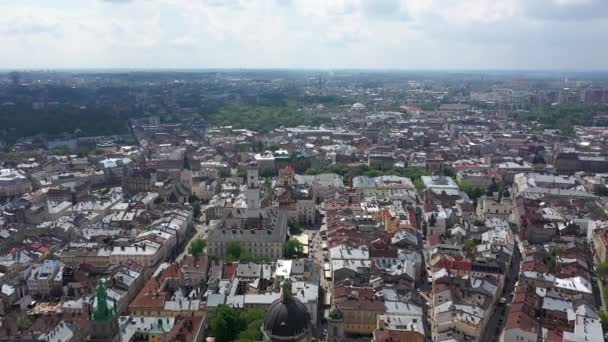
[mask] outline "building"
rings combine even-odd
[[[63,264],[58,260],[45,260],[42,265],[36,266],[33,269],[27,281],[27,287],[29,292],[34,295],[41,296],[48,296],[60,293],[63,282]]]
[[[128,316],[122,316],[119,320],[120,341],[166,341],[189,342],[200,342],[204,340],[204,327],[206,322],[205,317],[174,317]]]
[[[0,169],[0,198],[10,198],[18,196],[32,191],[32,184],[23,172],[19,170],[13,169]]]
[[[132,196],[139,193],[144,192],[149,192],[155,190],[155,184],[157,180],[156,170],[149,168],[134,168],[132,169],[124,169],[122,179],[121,178],[123,193],[127,196]]]
[[[415,197],[414,190],[415,192],[415,187],[410,178],[389,175],[387,176],[382,176],[371,178],[372,177],[360,176],[354,177],[352,181],[354,189],[366,196],[372,196],[401,197],[409,195]]]
[[[223,217],[210,223],[207,252],[211,256],[223,259],[227,257],[227,246],[231,243],[237,243],[254,257],[261,257],[275,260],[282,257],[287,235],[288,214],[284,211],[273,208],[260,209],[260,191],[258,171],[254,163],[248,167],[247,178],[247,208],[234,208],[223,211]]]
[[[608,229],[598,229],[594,231],[593,238],[593,244],[595,251],[595,257],[598,262],[606,262],[608,257],[607,253],[608,249]]]
[[[256,154],[254,156],[255,163],[258,170],[261,174],[267,174],[273,172],[275,168],[275,157],[271,151],[265,151],[264,153]]]
[[[334,306],[342,312],[343,316],[343,331],[347,334],[372,335],[377,326],[377,317],[385,313],[385,309],[383,301],[376,298],[374,290],[370,287],[335,287],[333,290],[333,300]]]
[[[511,213],[513,206],[513,202],[509,192],[505,191],[500,197],[497,195],[492,197],[486,196],[479,197],[476,210],[476,215],[483,220],[490,218],[496,218],[507,219]]]
[[[304,342],[312,341],[312,332],[310,316],[305,306],[297,299],[292,296],[291,281],[285,281],[282,288],[282,294],[281,298],[273,302],[268,309],[264,321],[262,328],[263,338],[264,342],[281,342],[285,341]]]

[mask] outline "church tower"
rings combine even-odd
[[[344,335],[344,320],[343,313],[337,308],[335,307],[331,309],[327,318],[328,325],[327,330],[328,328],[327,342],[340,342],[345,340]]]
[[[247,190],[246,194],[247,198],[247,218],[258,218],[260,214],[260,190],[259,175],[257,165],[258,164],[252,163],[247,166]]]
[[[193,177],[191,165],[186,152],[184,152],[183,162],[182,169],[180,173],[180,181],[183,186],[189,191],[191,191],[192,187]]]
[[[91,322],[90,341],[107,342],[113,342],[117,340],[118,332],[117,309],[117,303],[114,301],[108,298],[105,283],[100,280],[97,285],[96,290],[96,296],[93,300],[92,307],[94,311],[91,316]]]

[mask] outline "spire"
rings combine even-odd
[[[105,284],[102,280],[99,280],[97,284],[96,291],[96,299],[97,305],[94,312],[92,316],[93,320],[108,320],[113,318],[115,313],[115,308],[116,304],[114,302],[114,309],[109,308],[108,303],[108,299]]]
[[[183,163],[182,169],[191,170],[191,166],[190,162],[188,158],[187,152],[184,152]]]
[[[282,297],[281,301],[284,303],[290,303],[292,300],[292,288],[291,281],[287,278],[282,285]]]

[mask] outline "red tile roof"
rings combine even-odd
[[[222,279],[232,279],[235,277],[237,268],[239,266],[235,263],[225,263],[223,266],[222,275]]]

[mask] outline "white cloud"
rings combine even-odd
[[[546,69],[562,68],[593,69],[608,67],[608,49],[599,41],[608,28],[608,1],[600,0],[268,0],[103,0],[92,3],[73,0],[25,0],[0,4],[0,38],[3,42],[3,52],[0,56],[0,68],[63,67],[229,67],[414,68],[437,69],[448,68],[485,69],[489,68]]]

